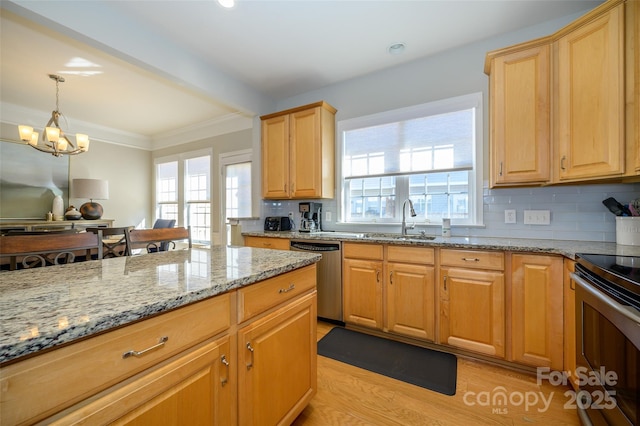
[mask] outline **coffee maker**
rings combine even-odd
[[[315,202],[300,202],[299,205],[299,211],[301,214],[301,220],[299,228],[299,232],[314,232],[321,231],[321,216],[322,204]]]

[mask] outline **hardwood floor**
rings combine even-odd
[[[540,424],[547,425],[580,425],[574,408],[564,408],[564,404],[572,402],[566,394],[570,387],[552,386],[547,381],[538,386],[535,376],[495,366],[484,362],[458,357],[457,390],[455,396],[447,396],[383,376],[318,355],[318,393],[293,424],[297,426],[358,425],[520,425]],[[318,322],[318,339],[325,335],[334,325]],[[490,399],[500,392],[508,398],[506,404],[492,404]],[[527,409],[522,398],[528,398],[530,403]],[[548,406],[542,400],[543,396]]]

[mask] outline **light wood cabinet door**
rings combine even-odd
[[[383,261],[352,259],[343,259],[343,290],[344,322],[376,329],[383,329]]]
[[[627,1],[625,4],[625,13],[626,23],[625,32],[627,36],[626,41],[626,54],[627,66],[626,70],[627,100],[627,113],[626,117],[627,123],[627,137],[628,153],[633,157],[633,169],[636,173],[640,172],[640,1]]]
[[[549,367],[555,370],[562,371],[563,364],[563,258],[556,256],[551,256],[527,254],[512,254],[511,311],[511,352],[513,361],[538,367]]]
[[[497,271],[475,270],[451,267],[447,268],[440,268],[440,342],[445,344],[480,353],[497,357],[505,357],[505,322],[504,273]]]
[[[279,199],[284,199],[289,198],[290,190],[289,181],[290,183],[289,170],[290,159],[289,138],[289,115],[283,115],[262,120],[262,194],[264,198]]]
[[[253,322],[238,331],[238,413],[240,425],[290,425],[317,392],[316,355],[317,336],[316,331],[316,291],[287,306]]]
[[[387,316],[387,322],[386,329],[391,332],[426,340],[433,341],[435,336],[435,298],[434,267],[425,265],[398,263],[387,263],[387,292],[386,300]]]
[[[322,118],[323,110],[319,107],[293,113],[290,118],[291,140],[291,173],[290,177],[292,198],[319,198],[323,196],[323,160],[322,143],[323,131],[329,131],[322,128]]]
[[[551,127],[550,122],[551,96],[550,85],[550,45],[546,44],[526,49],[500,55],[492,59],[490,79],[490,153],[491,157],[490,176],[490,187],[549,182],[550,178]]]
[[[576,310],[575,301],[575,284],[569,275],[575,271],[575,261],[568,259],[564,259],[563,278],[564,309],[563,316],[564,323],[563,326],[564,334],[563,343],[564,353],[564,360],[563,371],[571,372],[571,377],[574,380],[570,380],[571,385],[577,390],[578,386],[576,382],[578,376],[575,373],[577,365],[576,352],[576,318],[575,314]]]
[[[261,117],[262,121],[262,196],[267,199],[304,199],[333,198],[335,194],[335,109],[324,102],[319,102]]]
[[[555,44],[557,55],[556,89],[557,97],[554,131],[557,152],[554,159],[555,181],[565,181],[616,176],[624,173],[624,157],[625,153],[624,132],[624,4],[620,4],[593,20],[561,37]]]
[[[53,425],[85,424],[111,424],[115,425],[142,426],[157,424],[222,425],[235,423],[235,396],[236,386],[234,376],[235,366],[230,366],[234,361],[231,357],[229,336],[186,352],[183,356],[150,372],[111,391],[105,396],[72,408],[67,412],[46,421]]]

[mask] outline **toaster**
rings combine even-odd
[[[292,229],[292,225],[291,220],[287,215],[283,217],[266,217],[264,225],[264,231],[289,231]]]

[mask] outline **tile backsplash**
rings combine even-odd
[[[525,188],[509,188],[489,189],[485,182],[483,193],[483,214],[484,226],[457,226],[453,221],[451,231],[453,236],[472,236],[592,241],[607,242],[615,242],[615,216],[601,202],[607,198],[612,197],[624,204],[628,203],[640,197],[640,183],[626,184],[573,185],[561,186]],[[264,216],[286,216],[292,211],[297,226],[299,222],[298,204],[301,200],[286,200],[280,201],[262,200],[262,219],[242,222],[242,231],[253,231],[262,230]],[[323,219],[328,211],[332,220],[323,222],[324,230],[333,230],[367,232],[399,232],[400,225],[356,225],[336,223],[338,216],[336,200],[321,200],[323,207]],[[550,225],[524,225],[524,210],[550,210]],[[418,225],[417,229],[424,230],[429,234],[439,235],[441,229],[439,225]],[[505,224],[505,209],[516,210],[516,223]]]

